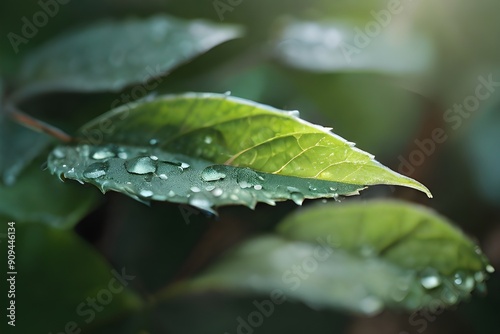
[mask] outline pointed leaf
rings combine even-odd
[[[417,206],[401,202],[383,201],[374,201],[366,204],[326,205],[303,210],[289,216],[278,227],[278,234],[254,238],[237,247],[199,277],[172,287],[165,291],[165,296],[172,296],[180,293],[210,290],[243,291],[273,296],[278,293],[290,298],[302,301],[314,307],[333,307],[373,315],[386,307],[416,310],[421,308],[452,305],[469,296],[474,288],[484,291],[486,276],[494,271],[480,251],[468,238],[441,217],[430,211]]]
[[[118,91],[129,85],[145,83],[152,78],[163,75],[182,64],[221,43],[237,37],[242,33],[236,26],[215,24],[202,20],[187,21],[164,15],[160,15],[144,20],[135,19],[121,22],[107,21],[67,34],[49,42],[27,57],[22,66],[21,79],[22,87],[16,94],[17,99],[37,94],[58,91],[92,92],[101,91]]]
[[[253,209],[258,201],[274,205],[275,201],[291,199],[300,205],[305,198],[335,198],[341,195],[357,194],[361,186],[314,179],[308,179],[257,172],[250,169],[223,165],[215,165],[209,161],[166,152],[159,148],[149,147],[140,148],[128,146],[97,146],[82,145],[74,147],[58,147],[49,155],[48,165],[51,172],[65,178],[91,183],[95,185],[104,192],[111,190],[123,193],[143,202],[154,200],[188,204],[213,213],[212,207],[232,204],[245,205]]]
[[[424,192],[431,198],[429,190],[417,181],[398,174],[377,162],[372,155],[354,147],[353,144],[334,134],[326,128],[309,123],[299,118],[296,111],[284,111],[250,101],[225,95],[206,93],[185,93],[187,94],[166,96],[127,105],[111,111],[95,119],[83,127],[80,132],[81,140],[94,144],[107,143],[148,147],[152,143],[166,152],[181,153],[188,156],[206,160],[212,163],[251,168],[256,171],[279,175],[322,180],[364,186],[382,184],[407,186]],[[104,132],[102,124],[111,124]]]

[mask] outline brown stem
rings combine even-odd
[[[34,118],[17,109],[17,108],[12,105],[8,105],[6,109],[8,115],[15,121],[38,132],[45,133],[60,140],[60,141],[68,143],[74,141],[74,138],[59,129],[40,120]]]

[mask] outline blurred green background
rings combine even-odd
[[[492,0],[401,1],[402,11],[391,18],[391,22],[370,40],[370,45],[353,56],[353,64],[330,65],[322,62],[320,44],[330,41],[319,32],[309,31],[303,25],[287,36],[285,28],[299,22],[327,22],[340,32],[346,31],[345,41],[355,46],[353,32],[376,20],[373,13],[388,9],[390,1],[339,1],[187,0],[183,1],[149,0],[75,0],[59,6],[58,13],[15,53],[7,37],[10,32],[21,34],[24,16],[30,20],[42,7],[37,1],[0,2],[0,70],[6,83],[13,82],[22,60],[33,49],[61,33],[107,18],[147,17],[161,12],[188,19],[203,18],[215,22],[242,24],[247,32],[243,38],[225,43],[178,69],[162,81],[158,93],[193,91],[226,92],[284,109],[299,109],[303,119],[324,125],[376,156],[382,163],[427,185],[435,196],[431,201],[415,191],[388,187],[373,187],[363,192],[360,198],[395,197],[424,204],[435,209],[455,222],[468,234],[475,237],[495,267],[500,268],[500,86],[492,83],[489,97],[481,100],[477,110],[460,114],[452,109],[475,95],[482,78],[500,83],[500,2]],[[237,316],[253,311],[252,298],[210,294],[186,297],[166,303],[158,301],[154,310],[144,310],[129,317],[134,310],[141,309],[142,300],[154,299],[154,293],[172,281],[200,270],[225,249],[252,234],[270,229],[286,214],[297,207],[292,203],[282,203],[275,207],[259,205],[256,211],[240,208],[222,208],[218,219],[206,217],[196,211],[158,202],[150,208],[115,193],[100,197],[95,189],[86,186],[70,190],[49,178],[25,182],[24,188],[3,186],[0,191],[2,223],[19,214],[25,219],[17,221],[18,281],[18,328],[12,333],[44,333],[62,331],[69,320],[74,320],[86,333],[236,333]],[[255,333],[348,333],[497,333],[499,325],[500,283],[497,272],[488,283],[489,292],[442,314],[415,325],[408,314],[388,311],[373,318],[365,318],[288,303],[280,307]],[[71,132],[87,121],[109,109],[117,94],[56,94],[40,97],[24,104],[25,111]],[[94,296],[114,278],[112,269],[135,276],[124,293],[116,294],[108,306],[88,325],[74,309],[89,296]],[[73,208],[68,213],[59,203],[63,201],[85,203],[85,208]],[[439,128],[447,139],[424,146]],[[68,219],[79,222],[74,229],[60,228]],[[287,54],[287,46],[303,47],[299,53]],[[23,172],[20,183],[31,174],[28,170]],[[33,164],[32,171],[42,164],[40,159]],[[3,254],[6,239],[0,239]]]

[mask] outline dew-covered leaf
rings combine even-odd
[[[275,42],[275,54],[278,59],[291,66],[301,69],[317,72],[364,71],[387,73],[394,74],[422,72],[430,68],[434,60],[433,49],[429,39],[406,26],[411,22],[407,20],[399,20],[384,27],[372,18],[370,22],[341,20],[333,22],[297,21],[289,23],[282,28]],[[373,25],[379,26],[378,33],[373,34]],[[368,23],[372,23],[370,29],[367,33]],[[402,33],[402,31],[410,31],[410,33]]]
[[[21,88],[16,94],[17,98],[55,91],[75,91],[79,92],[118,91],[129,85],[142,83],[167,73],[176,67],[205,52],[219,44],[239,36],[241,32],[237,26],[215,24],[202,20],[194,20],[188,21],[163,15],[146,19],[131,19],[123,22],[105,21],[59,37],[36,50],[25,59],[20,76]]]
[[[424,192],[430,197],[430,191],[417,181],[398,174],[376,161],[372,155],[357,148],[353,144],[334,134],[327,128],[309,123],[299,118],[297,111],[284,111],[250,101],[221,94],[203,93],[188,93],[180,95],[170,95],[142,101],[117,108],[95,119],[81,128],[79,135],[81,141],[93,144],[111,144],[150,147],[152,143],[162,151],[182,154],[193,158],[200,159],[216,164],[250,168],[256,171],[270,174],[303,178],[309,181],[314,179],[362,186],[385,184],[407,186]]]
[[[111,190],[126,194],[140,201],[146,202],[152,200],[188,204],[213,213],[212,207],[234,204],[243,205],[253,208],[259,201],[273,205],[277,201],[291,199],[300,205],[305,198],[336,198],[340,195],[355,195],[363,186],[313,179],[309,179],[258,172],[251,169],[222,165],[214,165],[212,162],[179,154],[169,153],[158,147],[151,146],[141,148],[121,145],[93,146],[84,144],[79,146],[59,146],[49,156],[48,165],[51,172],[66,178],[94,184],[104,192]]]
[[[277,234],[253,238],[230,251],[218,262],[198,277],[175,286],[164,292],[166,296],[210,290],[253,293],[271,296],[279,295],[304,302],[313,307],[337,308],[372,315],[386,308],[397,308],[412,310],[438,305],[444,307],[455,304],[468,297],[475,288],[485,291],[485,280],[494,270],[475,244],[444,219],[433,212],[421,207],[401,202],[385,201],[374,201],[367,203],[324,205],[293,213],[277,226]]]
[[[89,212],[95,207],[99,200],[99,193],[93,189],[86,189],[75,184],[67,185],[58,180],[41,169],[42,162],[35,161],[21,174],[18,180],[15,184],[10,186],[4,185],[0,185],[0,214],[7,216],[21,224],[26,223],[40,223],[64,229],[71,228],[77,223]]]

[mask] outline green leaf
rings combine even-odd
[[[16,258],[15,263],[17,271],[15,286],[16,318],[16,330],[21,333],[55,333],[66,332],[68,324],[74,322],[77,329],[84,329],[127,314],[140,308],[142,304],[140,297],[129,289],[134,283],[133,279],[124,281],[126,286],[115,278],[125,273],[129,279],[134,274],[126,268],[112,269],[95,250],[69,230],[52,229],[40,224],[18,224],[15,224],[15,242]],[[7,321],[5,318],[0,327],[1,333],[7,333]],[[7,223],[2,219],[0,232],[7,233]],[[7,298],[2,298],[2,308],[7,309]],[[0,240],[1,248],[6,250],[5,240]],[[7,269],[0,275],[5,283]]]
[[[85,189],[74,184],[66,185],[47,173],[41,170],[41,162],[34,161],[24,172],[13,186],[0,185],[0,215],[4,215],[16,220],[19,224],[28,223],[40,223],[64,229],[71,228],[95,207],[99,200],[98,192],[93,189]]]
[[[107,21],[61,36],[43,46],[27,57],[22,66],[20,91],[15,94],[17,99],[37,94],[58,91],[94,92],[101,91],[118,91],[129,85],[144,83],[155,77],[164,75],[176,67],[205,52],[219,44],[242,35],[240,30],[237,26],[215,24],[202,20],[194,20],[188,21],[164,15],[159,15],[145,20],[134,19],[121,22]]]
[[[234,204],[243,205],[254,208],[258,201],[274,205],[276,201],[291,199],[300,205],[305,198],[336,198],[340,195],[356,195],[362,186],[314,179],[308,179],[257,172],[250,169],[223,165],[215,165],[211,162],[178,154],[169,153],[157,147],[108,146],[97,146],[82,145],[74,147],[59,146],[49,156],[48,165],[51,172],[66,178],[94,184],[104,193],[110,190],[117,191],[143,202],[154,200],[188,204],[213,213],[212,207]]]
[[[13,185],[16,181],[19,175],[35,158],[39,156],[42,151],[47,148],[51,141],[51,137],[47,135],[33,131],[12,121],[0,110],[0,171],[1,181],[6,185]]]
[[[4,89],[2,80],[0,77],[0,181],[7,185],[12,185],[15,181],[19,174],[49,143],[49,137],[43,134],[37,133],[12,121],[8,118],[4,102]]]
[[[285,25],[279,33],[275,43],[275,56],[288,65],[305,70],[317,72],[362,71],[377,72],[393,74],[412,73],[417,73],[429,70],[434,60],[433,47],[427,37],[417,32],[411,25],[411,20],[401,21],[383,27],[372,16],[369,21],[339,20],[332,22],[327,20],[318,22],[314,21],[292,21]],[[374,35],[372,31],[374,25],[379,27],[379,33]],[[402,35],[400,30],[411,31]]]
[[[235,248],[199,277],[172,287],[164,292],[166,296],[209,290],[239,291],[270,295],[279,293],[289,298],[302,301],[314,307],[338,308],[370,315],[376,314],[386,307],[416,310],[421,308],[452,305],[469,296],[474,288],[484,291],[486,277],[494,270],[475,244],[440,216],[422,207],[401,202],[387,201],[374,201],[366,203],[324,205],[298,211],[288,217],[278,225],[277,234],[254,238]]]
[[[225,95],[206,93],[188,93],[180,95],[171,95],[122,106],[99,117],[82,127],[79,135],[82,140],[93,144],[108,143],[146,147],[151,147],[151,142],[165,152],[181,153],[187,156],[206,160],[212,163],[251,168],[256,171],[279,175],[321,180],[365,186],[380,184],[401,185],[421,190],[431,197],[429,190],[417,181],[398,174],[377,162],[372,155],[354,147],[353,144],[334,134],[327,128],[309,123],[299,118],[297,111],[284,111],[250,101]]]

